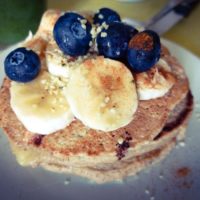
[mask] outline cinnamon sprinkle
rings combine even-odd
[[[176,170],[176,177],[182,178],[188,176],[190,174],[191,170],[187,167],[182,167]]]

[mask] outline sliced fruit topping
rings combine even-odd
[[[46,63],[48,70],[52,75],[68,78],[70,77],[70,73],[71,69],[76,66],[83,62],[85,60],[90,57],[92,57],[96,54],[88,52],[87,55],[74,57],[68,55],[64,55],[62,51],[60,50],[55,41],[56,40],[51,40],[48,44],[46,48],[45,55],[46,59]]]
[[[59,18],[55,24],[53,32],[54,38],[56,42],[59,47],[64,53],[65,54],[72,56],[76,56],[85,55],[89,49],[89,44],[92,39],[91,33],[90,32],[92,27],[88,20],[76,13],[71,12],[67,12]]]
[[[63,94],[63,89],[67,84],[59,78],[51,75],[45,71],[41,71],[37,78],[30,82],[25,84],[14,82],[12,82],[10,90],[11,98],[10,102],[13,110],[19,119],[27,129],[31,132],[42,134],[44,135],[52,133],[56,131],[65,128],[69,124],[70,124],[74,117],[69,106],[67,101]]]
[[[89,59],[85,61],[78,67],[76,67],[71,75],[65,94],[74,115],[79,119],[87,126],[94,129],[105,131],[110,131],[115,130],[128,124],[132,120],[138,104],[137,94],[135,85],[132,74],[126,66],[121,62],[109,59],[100,56],[93,59]]]
[[[134,36],[133,37],[130,41],[129,43],[128,54],[127,59],[128,57],[128,62],[130,66],[130,68],[137,72],[143,72],[148,70],[158,61],[160,57],[161,47],[160,39],[158,35],[154,31],[148,30],[144,30],[146,31],[140,32]]]
[[[163,96],[169,91],[176,81],[176,79],[171,71],[171,69],[170,67],[165,60],[161,59],[155,64],[156,65],[149,70],[145,72],[140,73],[136,73],[134,77],[136,82],[137,92],[140,100],[146,100],[158,98]]]
[[[114,22],[110,24],[109,25],[107,28],[103,28],[101,32],[97,35],[97,47],[100,55],[103,55],[108,58],[118,59],[122,59],[126,57],[128,46],[129,41],[132,36],[137,33],[137,30],[130,26],[120,22]]]
[[[112,22],[118,21],[120,22],[121,20],[119,14],[115,11],[109,8],[102,8],[94,15],[93,22],[94,20],[94,24],[98,24],[100,25],[105,22],[106,23],[108,24]]]
[[[6,75],[12,80],[14,81],[21,82],[25,83],[26,82],[32,81],[38,74],[40,70],[40,66],[41,66],[39,57],[34,51],[26,49],[27,48],[22,47],[20,48],[18,48],[9,53],[4,62],[4,67]]]

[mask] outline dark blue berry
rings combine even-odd
[[[119,14],[113,10],[108,8],[101,8],[98,13],[95,14],[93,19],[94,23],[94,24],[98,24],[100,25],[104,22],[108,24],[112,22],[118,21],[119,23],[121,20]]]
[[[130,68],[134,71],[139,72],[143,72],[148,70],[153,66],[154,66],[157,61],[159,60],[161,51],[161,46],[160,39],[158,35],[158,34],[153,31],[149,30],[147,30],[137,34],[130,40],[129,44],[128,53],[127,57]]]
[[[109,24],[108,28],[103,28],[101,32],[97,35],[97,44],[98,50],[100,55],[104,55],[106,57],[119,60],[125,58],[126,56],[129,41],[132,34],[132,28],[129,26],[123,23],[119,22],[111,22],[113,23]]]
[[[20,82],[24,82],[22,83],[28,82],[34,79],[38,74],[40,70],[40,66],[41,66],[39,57],[35,52],[31,50],[27,50],[26,48],[22,47],[20,48],[18,48],[9,53],[4,62],[4,67],[6,75],[12,80],[15,81]]]
[[[69,12],[63,15],[59,18],[55,24],[53,32],[54,38],[56,42],[59,47],[63,52],[65,54],[72,56],[79,56],[84,55],[88,52],[89,48],[89,44],[92,39],[91,33],[90,32],[92,27],[90,23],[83,17],[77,13]]]
[[[125,29],[127,33],[128,36],[126,36],[130,39],[129,40],[135,35],[138,33],[138,30],[134,27],[130,25],[126,24],[123,25],[125,25]]]

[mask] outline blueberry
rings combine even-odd
[[[112,22],[118,21],[119,23],[121,20],[119,14],[113,10],[108,8],[101,8],[98,13],[95,14],[93,19],[94,23],[94,24],[98,24],[100,25],[104,22],[108,24]]]
[[[129,26],[123,23],[119,22],[111,22],[106,30],[106,28],[103,28],[101,32],[97,35],[97,47],[100,55],[104,55],[104,56],[109,58],[116,59],[120,60],[126,57],[128,46],[129,41],[132,34],[131,30],[133,29],[129,27]]]
[[[91,25],[85,18],[78,14],[71,12],[67,12],[59,18],[55,24],[53,32],[54,38],[56,42],[59,47],[63,52],[65,54],[72,56],[78,56],[85,55],[89,49],[89,44],[92,39],[92,37],[90,33],[92,27]]]
[[[34,79],[38,74],[40,70],[40,66],[41,66],[39,57],[35,52],[31,50],[27,50],[26,48],[22,47],[20,48],[18,48],[9,53],[4,62],[4,67],[6,75],[12,80],[15,81],[20,82],[24,82],[22,83],[28,82]]]
[[[138,33],[138,30],[134,27],[130,25],[127,24],[123,24],[125,25],[125,28],[129,38],[129,40],[135,35]]]
[[[158,35],[158,34],[153,31],[149,30],[146,30],[137,34],[130,40],[129,44],[128,53],[127,57],[130,68],[137,72],[143,72],[148,70],[159,60],[161,51],[161,46],[160,39]]]

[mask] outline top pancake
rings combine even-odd
[[[139,104],[133,120],[127,126],[111,132],[104,132],[88,128],[77,119],[64,129],[43,137],[39,143],[37,133],[30,133],[17,118],[10,106],[10,94],[9,90],[11,81],[5,78],[0,92],[0,126],[4,129],[10,140],[16,144],[22,146],[25,148],[33,145],[51,152],[58,152],[63,155],[67,156],[70,155],[85,154],[90,156],[99,155],[102,153],[112,153],[116,151],[116,146],[119,138],[127,139],[128,136],[130,142],[130,146],[135,147],[139,144],[150,142],[158,135],[163,128],[171,112],[180,101],[187,95],[189,88],[188,80],[182,67],[174,57],[169,54],[167,49],[162,50],[162,57],[169,65],[172,69],[172,73],[176,76],[176,81],[174,85],[167,94],[160,98],[143,101],[139,101]],[[55,22],[58,11],[54,12],[52,11],[45,14],[42,20],[42,22],[36,35],[38,37],[43,29],[48,33],[53,29],[47,26],[49,20],[53,26]],[[39,54],[44,57],[44,52],[49,39],[45,40],[46,34],[41,35],[44,44],[40,50]],[[35,50],[36,46],[33,40],[25,44]]]

